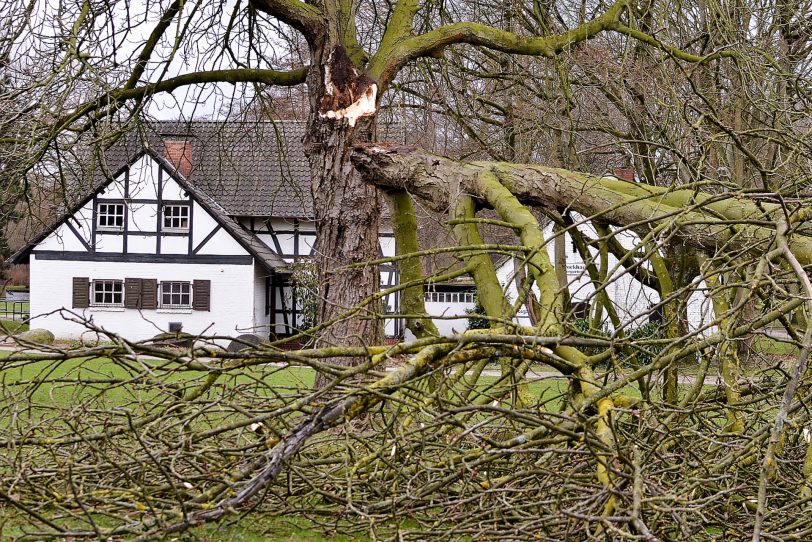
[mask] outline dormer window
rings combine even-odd
[[[123,203],[98,203],[97,208],[97,227],[101,230],[115,230],[119,231],[123,229],[124,225],[124,215],[125,211]]]
[[[168,231],[189,231],[189,205],[165,205],[163,208],[163,230]]]

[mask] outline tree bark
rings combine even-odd
[[[315,258],[318,273],[320,298],[318,323],[338,320],[322,331],[317,340],[317,346],[355,346],[381,343],[382,337],[381,302],[368,304],[367,310],[350,318],[341,318],[345,311],[358,305],[380,289],[380,277],[378,267],[363,264],[377,257],[380,220],[380,196],[377,188],[364,182],[349,160],[350,151],[356,139],[365,140],[374,110],[366,110],[356,117],[353,109],[359,101],[370,100],[375,107],[375,84],[357,69],[341,44],[321,53],[322,62],[315,63],[308,76],[311,107],[305,138],[305,151],[310,164],[312,180],[311,184],[317,239]],[[335,364],[354,365],[356,358],[338,358],[331,361]],[[329,376],[318,374],[316,387],[323,387],[329,380]]]
[[[367,181],[382,187],[406,189],[436,210],[442,211],[462,193],[482,197],[476,190],[476,180],[483,171],[490,171],[524,204],[553,208],[567,207],[587,217],[598,216],[607,223],[628,226],[642,237],[649,233],[652,225],[658,225],[688,246],[713,253],[721,247],[760,256],[775,242],[775,228],[764,225],[753,225],[754,221],[764,224],[776,221],[781,215],[780,209],[770,204],[757,203],[737,193],[721,196],[701,193],[694,190],[674,190],[635,183],[595,177],[587,174],[537,165],[490,162],[458,162],[411,147],[386,145],[359,145],[354,148],[352,159]],[[812,265],[812,237],[796,233],[788,245],[802,264]]]

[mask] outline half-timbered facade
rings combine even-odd
[[[187,123],[159,123],[140,133],[130,133],[104,154],[106,176],[95,171],[96,189],[14,256],[11,261],[31,263],[31,313],[36,327],[45,327],[61,338],[73,338],[87,332],[86,323],[138,340],[179,329],[194,334],[233,336],[250,332],[263,337],[292,335],[307,324],[302,302],[291,282],[291,265],[311,257],[317,244],[309,195],[309,171],[301,146],[301,124],[292,122],[229,123],[195,122]],[[390,229],[380,232],[380,256],[394,255],[394,242]],[[390,287],[398,283],[395,266],[381,266],[381,287]],[[401,331],[395,319],[387,319],[386,333],[393,336]],[[396,293],[385,299],[389,312],[396,312],[399,303]]]

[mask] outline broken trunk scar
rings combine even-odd
[[[351,127],[354,127],[359,118],[375,114],[376,110],[377,84],[372,83],[357,100],[345,108],[337,110],[330,110],[319,115],[323,118],[338,119],[347,119]],[[332,85],[328,83],[326,87],[329,94]]]
[[[358,69],[354,66],[344,47],[339,44],[333,47],[324,66],[324,95],[321,100],[319,117],[339,120],[346,119],[353,128],[360,117],[373,115],[376,111],[377,85],[367,76],[359,73]]]

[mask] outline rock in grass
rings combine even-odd
[[[46,329],[38,328],[27,330],[16,335],[16,338],[20,341],[24,341],[29,343],[33,343],[49,345],[53,343],[55,338],[52,332]]]
[[[262,340],[259,336],[252,334],[241,334],[229,343],[227,350],[228,352],[235,353],[252,347],[260,344]]]

